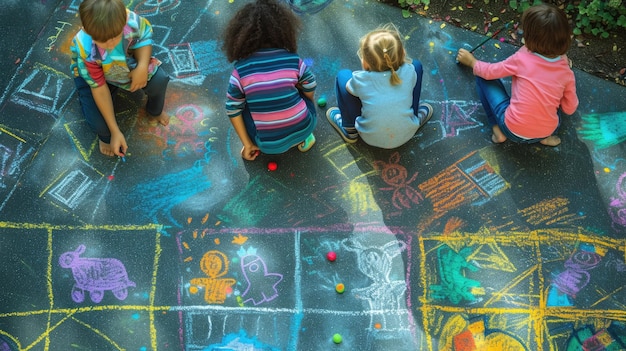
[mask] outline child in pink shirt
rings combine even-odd
[[[493,143],[502,143],[508,139],[520,143],[539,143],[550,146],[558,146],[562,140],[555,133],[560,124],[559,107],[563,113],[570,115],[574,113],[578,105],[574,74],[565,55],[571,44],[571,30],[564,12],[553,5],[541,4],[529,8],[522,14],[522,24],[524,44],[517,52],[502,62],[490,63],[477,60],[468,50],[460,49],[457,56],[458,62],[473,68],[473,72],[476,77],[478,92],[493,132],[492,139]],[[511,95],[509,96],[500,78],[512,76]]]

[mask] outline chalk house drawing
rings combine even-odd
[[[112,258],[83,258],[79,256],[86,251],[86,247],[80,244],[75,251],[69,251],[62,254],[59,259],[59,263],[62,268],[71,268],[75,282],[72,289],[71,296],[74,301],[79,303],[84,301],[85,291],[89,292],[91,300],[95,303],[101,302],[105,291],[110,290],[117,299],[122,300],[126,299],[128,292],[127,288],[136,286],[134,282],[129,280],[125,267],[120,260]]]

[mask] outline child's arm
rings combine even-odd
[[[312,101],[314,101],[314,91],[307,91],[309,92],[302,91],[302,94],[307,98]]]
[[[244,124],[243,117],[240,115],[235,117],[231,117],[230,120],[233,126],[243,145],[243,148],[241,152],[243,158],[250,161],[254,160],[258,156],[260,149],[253,143],[248,134]]]
[[[116,120],[116,119],[109,87],[105,84],[96,88],[92,88],[92,95],[96,104],[104,119],[110,131],[111,135],[110,145],[115,155],[123,157],[127,150],[127,144],[124,135],[120,130]]]
[[[147,85],[148,77],[148,73],[149,65],[152,53],[152,45],[146,45],[134,50],[133,55],[137,62],[136,68],[129,72],[129,76],[131,80],[130,92],[133,92],[143,88]]]

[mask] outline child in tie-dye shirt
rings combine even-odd
[[[85,0],[80,4],[79,13],[83,27],[75,36],[71,45],[72,61],[70,67],[73,73],[82,111],[89,126],[99,137],[100,151],[107,156],[124,156],[128,148],[126,140],[117,123],[111,95],[119,88],[132,92],[142,89],[147,95],[146,111],[154,119],[163,126],[169,125],[169,117],[163,110],[166,89],[170,77],[158,66],[162,63],[152,56],[152,27],[146,19],[127,9],[121,0]]]

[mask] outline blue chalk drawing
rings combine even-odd
[[[240,330],[237,334],[228,334],[224,336],[221,343],[217,344],[213,344],[204,349],[203,351],[226,351],[224,350],[233,351],[239,350],[252,351],[280,351],[280,349],[263,343],[257,340],[256,337],[249,338],[244,330]]]
[[[211,188],[212,184],[205,173],[205,166],[209,164],[211,154],[216,152],[211,150],[210,143],[206,142],[207,151],[204,159],[196,161],[191,168],[178,172],[168,174],[144,183],[137,185],[131,192],[130,197],[138,199],[140,204],[134,207],[133,209],[144,213],[154,223],[160,223],[158,219],[162,216],[169,221],[175,226],[182,227],[182,225],[172,216],[171,212],[174,207],[184,202],[195,195]],[[167,232],[162,234],[168,236]]]

